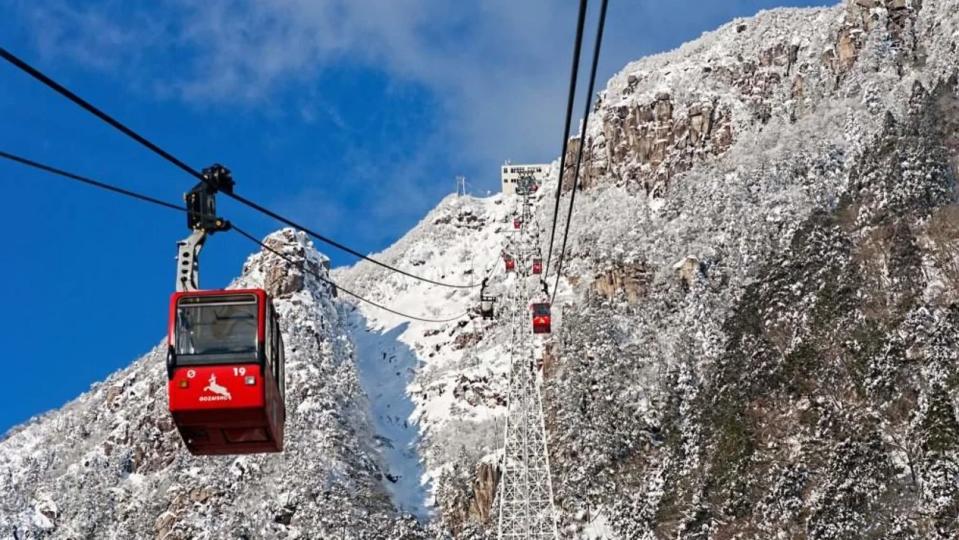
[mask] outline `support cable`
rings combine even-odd
[[[556,276],[550,304],[554,304],[563,267],[575,196],[578,186],[583,150],[586,144],[585,140],[594,88],[603,35],[608,3],[608,0],[602,0],[596,36],[594,46],[590,76],[583,119],[583,127],[574,167],[574,174],[562,245],[559,254],[556,269]]]
[[[212,187],[217,188],[203,174],[95,106],[0,46],[0,57],[7,61],[69,100],[185,172]],[[318,240],[328,245],[391,271],[420,281],[438,286],[457,289],[477,288],[480,284],[449,284],[416,275],[375,259],[279,214],[230,190],[222,192],[223,194],[250,208],[270,217],[286,225],[303,231]]]
[[[559,167],[553,215],[553,220],[547,258],[544,272],[544,276],[548,274],[553,248],[562,187],[563,174],[565,166],[571,120],[575,98],[575,92],[577,81],[587,3],[587,0],[580,0],[575,41],[573,54],[563,135],[562,148]]]
[[[186,213],[188,211],[184,207],[84,176],[77,174],[0,150],[0,157],[17,163],[101,189],[166,208]],[[368,299],[340,286],[317,272],[308,272],[319,280],[363,302],[380,309],[408,319],[430,323],[443,323],[455,321],[469,315],[468,311],[454,317],[438,319],[434,319],[410,315],[393,309]],[[241,235],[292,264],[299,266],[295,261],[264,243],[252,235],[232,224],[232,229],[236,231]],[[300,269],[307,271],[304,267]]]
[[[60,169],[0,150],[0,158],[6,159],[15,162],[52,174],[60,176],[80,182],[89,185],[136,199],[179,211],[187,211],[182,206],[167,202],[150,196],[144,195],[122,188],[108,184],[83,176],[79,175]]]
[[[312,275],[317,279],[332,286],[337,290],[380,309],[405,318],[418,321],[430,323],[442,323],[451,322],[462,318],[468,315],[468,311],[453,317],[437,319],[424,318],[403,313],[363,297],[335,283],[317,272],[310,271],[289,257],[266,244],[258,238],[233,224],[232,229],[255,244],[281,258],[295,266],[300,266],[303,271]]]

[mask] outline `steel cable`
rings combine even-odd
[[[7,61],[69,100],[185,172],[210,186],[215,187],[203,174],[76,94],[37,69],[0,46],[0,57]],[[427,283],[448,288],[465,289],[478,287],[480,284],[449,284],[416,275],[375,259],[279,214],[259,204],[236,193],[223,191],[223,194],[250,208],[270,217],[284,224],[303,231],[323,243],[396,273]]]
[[[331,280],[321,275],[317,272],[312,272],[304,267],[300,269],[312,275],[317,279],[332,286],[337,290],[380,309],[408,319],[430,323],[442,323],[451,322],[462,318],[468,315],[468,311],[460,314],[454,317],[439,319],[433,319],[410,315],[393,309],[363,297],[335,283]],[[298,264],[290,258],[234,224],[232,229],[244,237],[295,266]]]
[[[577,81],[587,3],[587,0],[580,0],[576,32],[570,77],[562,146],[555,199],[552,228],[544,273],[544,276],[548,274],[553,248],[562,187],[562,182],[568,144],[570,126],[575,98],[575,92]]]
[[[580,142],[574,167],[574,174],[562,245],[557,262],[555,283],[550,300],[550,304],[554,303],[563,267],[575,196],[577,190],[583,150],[586,145],[585,139],[595,82],[602,41],[607,10],[608,0],[602,0],[594,47],[590,76],[586,98],[582,132],[580,138]]]
[[[0,150],[0,157],[14,162],[91,186],[138,200],[181,212],[187,213],[186,208],[178,205],[97,180]],[[468,315],[468,311],[454,317],[439,319],[433,319],[406,314],[373,301],[342,287],[331,280],[315,272],[310,272],[314,277],[351,296],[363,302],[380,309],[408,319],[430,323],[445,323],[460,319]],[[232,228],[242,236],[291,263],[295,265],[294,261],[232,223]]]

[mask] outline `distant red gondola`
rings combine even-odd
[[[505,270],[508,272],[513,272],[515,269],[515,261],[512,257],[508,255],[504,255]]]
[[[513,222],[514,228],[515,229],[520,229],[522,225],[522,220],[518,218],[514,218]]]
[[[531,305],[532,313],[533,334],[538,334],[551,333],[551,322],[550,303],[535,303]]]
[[[542,259],[538,258],[534,258],[532,264],[532,274],[541,274],[543,265],[542,264]]]
[[[169,407],[176,425],[189,451],[194,455],[217,454],[237,454],[282,451],[285,415],[284,352],[276,314],[268,295],[261,289],[243,290],[191,291],[173,293],[170,306],[168,369]]]

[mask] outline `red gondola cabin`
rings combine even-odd
[[[170,304],[167,371],[170,413],[189,451],[195,455],[282,452],[285,416],[284,351],[277,317],[269,296],[261,289],[175,292]]]
[[[532,264],[532,273],[535,274],[541,274],[542,272],[542,259],[538,258],[534,258]]]
[[[511,272],[515,270],[515,261],[512,257],[508,255],[504,255],[505,270],[508,272]]]
[[[550,303],[535,303],[531,305],[532,311],[532,317],[533,333],[537,334],[551,333],[551,324]]]

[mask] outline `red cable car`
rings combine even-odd
[[[508,255],[504,255],[505,270],[508,272],[513,272],[515,269],[515,261],[512,257]]]
[[[533,334],[538,334],[551,333],[551,324],[550,303],[535,303],[531,305],[532,313]]]
[[[522,220],[519,218],[514,218],[513,222],[514,228],[515,229],[520,229],[522,225]]]
[[[240,454],[282,451],[285,419],[284,349],[276,312],[269,296],[261,289],[227,290],[198,290],[199,253],[208,235],[230,229],[231,225],[215,215],[215,195],[218,190],[232,192],[233,181],[228,170],[217,164],[203,171],[204,180],[186,195],[187,221],[192,234],[178,244],[176,292],[172,295],[169,312],[167,369],[169,410],[187,448],[193,455]]]
[[[244,290],[190,291],[173,293],[170,305],[168,368],[169,407],[176,425],[189,451],[195,455],[220,454],[238,454],[282,451],[285,415],[284,352],[276,314],[269,296],[261,289]]]
[[[535,274],[541,274],[542,272],[542,259],[538,258],[534,258],[532,264],[532,273]]]

